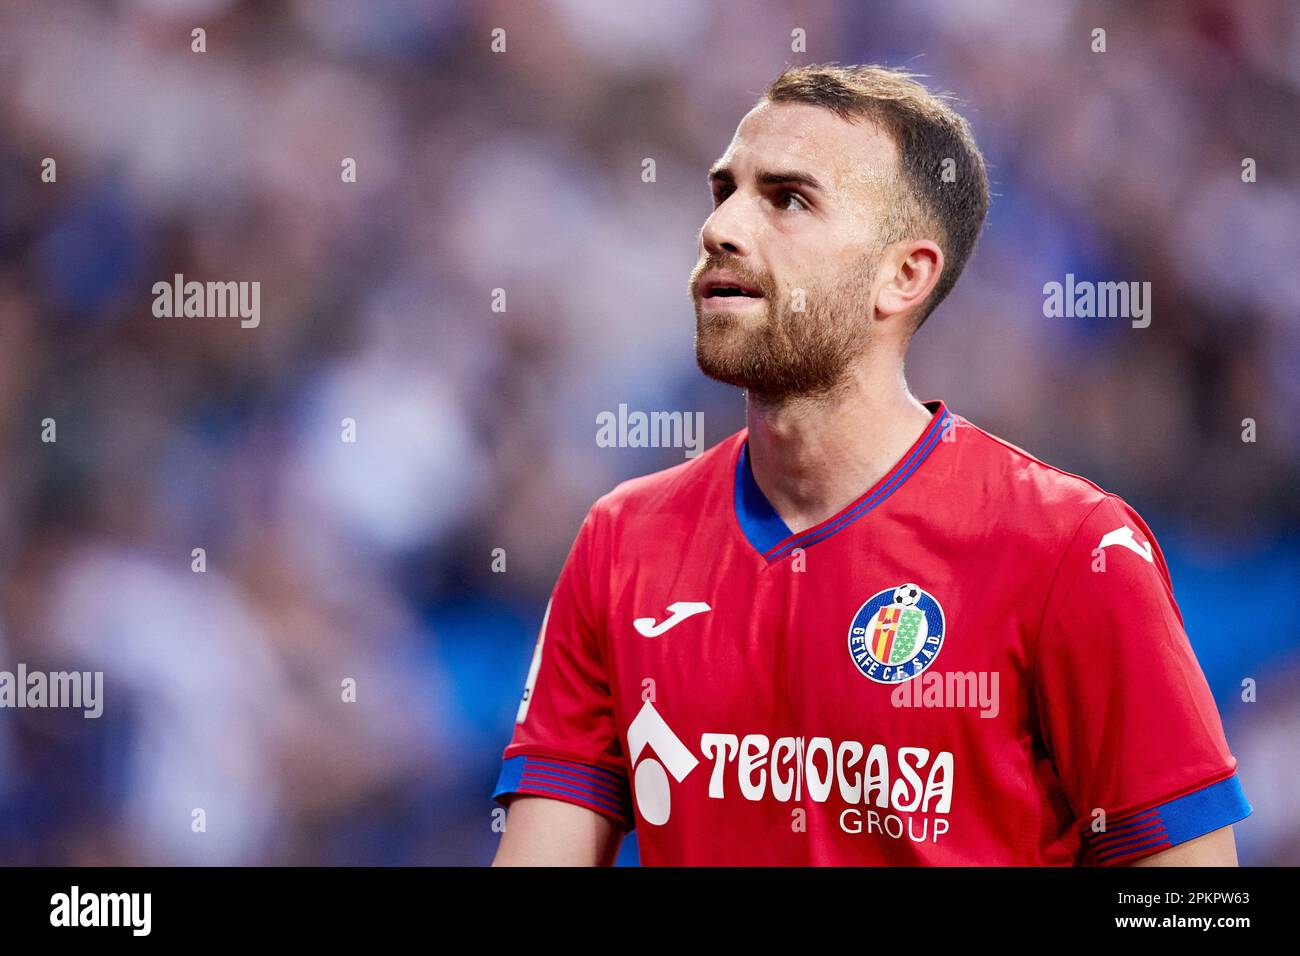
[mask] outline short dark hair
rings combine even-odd
[[[769,87],[760,102],[801,103],[823,107],[851,122],[865,120],[882,128],[897,144],[902,187],[901,206],[886,225],[885,242],[916,238],[935,228],[945,255],[945,266],[934,290],[922,306],[916,323],[918,327],[949,293],[972,254],[987,213],[990,191],[984,160],[966,120],[954,108],[951,94],[931,92],[907,71],[873,65],[842,66],[832,63],[787,68]]]

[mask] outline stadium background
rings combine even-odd
[[[837,61],[905,65],[960,96],[989,162],[995,195],[987,229],[964,279],[918,337],[908,367],[918,397],[941,397],[978,424],[1129,499],[1155,529],[1256,813],[1237,829],[1244,864],[1300,863],[1300,808],[1295,741],[1300,732],[1300,359],[1297,223],[1300,219],[1300,9],[1294,3],[776,2],[285,2],[46,2],[0,10],[0,666],[105,671],[106,713],[0,710],[0,863],[484,864],[495,847],[489,798],[549,588],[587,506],[621,479],[682,461],[682,450],[598,448],[595,416],[617,408],[704,411],[709,445],[743,424],[742,398],[695,371],[686,279],[710,201],[703,174],[756,96],[786,63]],[[262,321],[153,318],[150,287],[173,276],[262,282]],[[1042,285],[1066,276],[1153,283],[1154,321],[1044,318]],[[358,680],[358,703],[340,704],[340,680]],[[207,28],[207,53],[189,52],[192,27]],[[58,159],[58,183],[39,181],[45,156]],[[342,158],[357,159],[358,183],[340,182]],[[358,442],[340,442],[341,418],[356,418]],[[507,53],[489,52],[492,28],[506,28]],[[807,54],[789,52],[794,27],[807,30]],[[43,418],[57,420],[58,443],[39,441]],[[1090,52],[1092,28],[1107,30],[1107,53]],[[507,289],[508,312],[490,311],[493,288]],[[207,811],[207,833],[191,833],[192,808]],[[1258,182],[1242,183],[1242,158],[1257,160]],[[191,572],[192,548],[206,549],[207,573]],[[642,158],[656,159],[656,182],[641,181]],[[1243,679],[1257,681],[1258,702],[1241,701]],[[1243,418],[1257,421],[1258,441],[1242,442]],[[505,548],[507,572],[492,572],[492,549]]]

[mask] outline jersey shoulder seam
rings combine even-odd
[[[1031,464],[1039,466],[1064,478],[1073,479],[1090,487],[1101,494],[1110,497],[1115,496],[1087,477],[1074,473],[1045,461],[1022,448],[982,428],[963,416],[960,420],[967,425],[978,435],[1008,452],[1013,456],[1024,460]]]

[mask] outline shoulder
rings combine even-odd
[[[962,469],[976,475],[986,495],[1002,501],[1005,518],[1034,522],[1042,531],[1049,527],[1076,527],[1108,501],[1119,499],[1089,479],[1045,462],[1022,448],[979,427],[963,417],[957,416],[955,427]]]
[[[597,552],[609,559],[634,552],[643,556],[678,552],[690,542],[700,542],[703,526],[712,526],[712,519],[728,514],[734,493],[735,464],[747,432],[741,430],[708,449],[697,457],[666,469],[624,481],[597,500],[590,510],[584,523],[584,532],[590,536]]]
[[[1087,479],[1054,466],[962,419],[958,426],[962,434],[956,446],[964,454],[963,480],[981,483],[986,489],[983,499],[994,514],[980,526],[989,539],[1016,556],[1021,565],[1046,588],[1043,599],[1051,605],[1096,609],[1120,600],[1132,608],[1147,608],[1153,616],[1174,605],[1168,566],[1158,543],[1144,519],[1122,498]]]
[[[742,429],[706,450],[697,457],[666,469],[624,481],[598,499],[589,510],[578,536],[590,539],[606,555],[621,552],[630,545],[655,552],[698,536],[700,525],[707,517],[726,514],[734,494],[735,464],[747,432]]]
[[[995,510],[999,530],[1023,541],[1031,541],[1047,555],[1060,555],[1073,544],[1091,540],[1090,548],[1097,547],[1102,536],[1114,532],[1122,536],[1126,526],[1142,541],[1153,541],[1149,527],[1123,498],[1088,479],[1055,466],[958,416],[955,427],[957,434],[954,468],[960,469],[962,482],[975,481],[980,500]]]
[[[698,512],[720,493],[732,494],[736,458],[746,433],[742,430],[724,439],[695,458],[663,470],[624,481],[597,500],[592,509],[593,515],[600,519],[615,522],[645,516],[662,516],[666,514]]]

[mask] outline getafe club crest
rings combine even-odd
[[[879,684],[894,684],[909,680],[923,672],[937,656],[943,643],[945,627],[943,610],[935,598],[914,584],[904,584],[897,587],[883,590],[868,599],[857,612],[850,626],[848,644],[851,657],[863,675]]]

